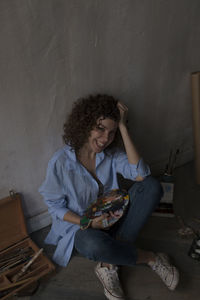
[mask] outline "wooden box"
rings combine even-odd
[[[42,277],[55,269],[55,268],[51,261],[42,253],[37,258],[30,266],[23,275],[16,280],[13,280],[19,272],[40,249],[35,244],[28,235],[26,228],[25,221],[22,209],[20,195],[18,194],[11,194],[10,196],[0,200],[0,300],[7,299],[28,287]],[[8,264],[10,268],[7,267]]]

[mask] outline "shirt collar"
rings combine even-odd
[[[77,160],[76,156],[75,151],[71,146],[67,145],[64,146],[64,151],[67,153],[71,160],[72,159],[73,161],[77,161]]]
[[[96,167],[99,165],[104,158],[105,157],[105,153],[103,151],[101,152],[96,154]]]

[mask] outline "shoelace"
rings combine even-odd
[[[161,260],[162,259],[158,257],[158,260],[153,267],[153,270],[159,273],[162,278],[164,278],[165,281],[167,278],[169,267],[165,262]]]
[[[117,273],[118,272],[114,269],[110,269],[112,270],[107,269],[105,273],[107,277],[107,279],[111,287],[111,288],[120,289],[119,286],[120,285],[119,280]],[[117,281],[117,286],[116,284]]]

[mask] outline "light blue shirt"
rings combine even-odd
[[[53,258],[56,263],[63,266],[67,265],[71,256],[74,244],[74,237],[77,230],[80,229],[80,226],[63,220],[64,215],[69,211],[71,211],[81,216],[85,213],[84,212],[90,203],[97,199],[99,188],[98,183],[82,164],[78,160],[74,151],[70,146],[66,145],[63,148],[56,152],[48,164],[46,178],[39,190],[39,191],[43,196],[44,200],[48,207],[48,210],[52,217],[52,226],[50,232],[46,238],[45,242],[49,244],[57,245]],[[96,154],[96,173],[97,177],[104,186],[104,192],[119,188],[117,180],[117,173],[119,173],[128,179],[135,180],[138,175],[145,177],[151,174],[148,166],[144,162],[141,158],[137,165],[131,164],[128,162],[127,155],[123,152],[118,151],[113,154],[106,154],[103,152]]]

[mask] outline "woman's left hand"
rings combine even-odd
[[[118,220],[122,217],[123,213],[123,210],[121,209],[114,212],[110,211],[109,213],[109,217],[107,219],[110,224],[111,225],[112,225]]]
[[[120,118],[119,125],[124,124],[122,125],[126,125],[127,120],[128,108],[126,105],[121,102],[119,102],[118,101],[117,106],[120,112]]]

